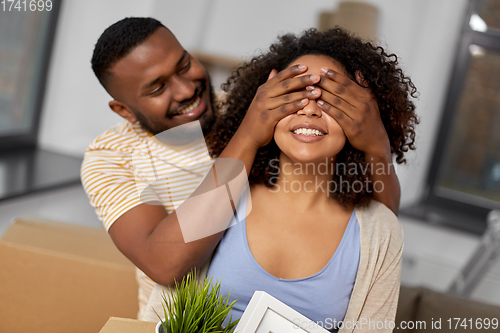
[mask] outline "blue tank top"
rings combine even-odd
[[[272,275],[262,268],[254,258],[248,246],[245,219],[235,224],[226,231],[215,252],[208,270],[208,275],[221,282],[221,292],[225,295],[230,293],[229,302],[239,298],[231,312],[233,321],[241,317],[255,291],[264,291],[271,295],[325,328],[330,329],[334,319],[338,322],[344,319],[347,309],[359,266],[360,240],[359,223],[353,211],[343,236],[335,252],[325,267],[314,275],[299,279],[281,279]],[[237,209],[238,216],[244,216],[244,200],[240,200]]]

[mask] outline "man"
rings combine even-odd
[[[126,18],[107,28],[97,42],[92,59],[92,67],[98,79],[113,99],[108,106],[126,120],[100,136],[88,147],[82,167],[82,182],[92,204],[116,245],[138,268],[140,314],[144,311],[154,281],[163,285],[170,285],[194,268],[199,268],[206,263],[224,232],[219,232],[192,242],[185,242],[177,213],[186,199],[196,197],[214,188],[214,178],[216,188],[232,179],[235,170],[215,169],[205,149],[182,150],[146,143],[156,134],[198,120],[204,135],[208,134],[220,108],[220,101],[214,97],[208,76],[202,65],[182,47],[171,32],[157,20],[150,18]],[[239,129],[219,157],[240,161],[248,176],[258,148],[271,141],[275,124],[285,116],[295,112],[320,96],[320,88],[309,88],[323,80],[319,75],[300,75],[308,69],[303,66],[294,66],[279,73],[271,72],[268,82],[258,90],[253,107],[248,112]],[[204,217],[209,216],[227,226],[229,216],[218,207],[224,204],[225,197],[209,196],[193,210],[193,229],[204,228]],[[161,205],[147,204],[138,189],[138,181],[152,182],[168,178],[169,198],[157,197]],[[380,176],[387,189],[375,198],[396,211],[399,204],[399,184],[394,172],[387,176]],[[164,160],[166,164],[191,168],[196,172],[181,176],[169,170],[151,168],[151,159]],[[214,177],[206,177],[201,184],[199,175],[208,174]],[[233,195],[231,204],[238,201],[238,195]],[[390,158],[383,160],[387,165],[391,164]]]

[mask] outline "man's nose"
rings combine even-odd
[[[310,117],[321,117],[322,113],[317,104],[317,100],[309,100],[309,103],[302,109],[297,112],[298,115],[302,115]]]
[[[181,76],[175,76],[171,82],[171,86],[173,94],[173,99],[178,102],[181,102],[192,98],[196,90],[196,86],[194,82],[188,79]]]

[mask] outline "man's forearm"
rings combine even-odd
[[[384,204],[397,215],[398,213],[401,193],[399,181],[395,171],[390,152],[389,149],[378,154],[365,154],[365,159],[369,164],[371,172],[371,179],[374,186],[373,190],[374,192],[374,199]]]
[[[245,183],[250,172],[258,147],[251,146],[238,131],[216,161],[209,174],[188,199],[174,213],[167,216],[158,224],[147,238],[148,248],[151,260],[144,259],[148,275],[161,284],[171,284],[186,274],[192,269],[201,267],[208,259],[222,236],[224,231],[213,234],[209,233],[206,237],[190,242],[185,242],[186,236],[186,229],[201,233],[213,227],[206,225],[210,223],[216,224],[215,228],[219,230],[225,230],[233,217],[233,209],[238,202],[244,189],[243,183],[239,181],[240,186],[234,186],[234,180],[231,189],[231,215],[228,211],[227,184],[239,175],[241,180],[241,168],[232,168],[236,163],[226,163],[228,158],[238,160],[240,166],[245,165]],[[189,198],[195,198],[203,194],[203,201],[193,207]],[[182,211],[182,218],[180,221],[178,212]]]

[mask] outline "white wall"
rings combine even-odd
[[[104,1],[96,0],[63,1],[59,18],[42,115],[39,139],[40,146],[50,150],[77,156],[82,156],[89,143],[98,135],[121,119],[110,110],[107,104],[111,99],[102,87],[94,75],[91,69],[90,61],[95,43],[104,29],[113,23],[127,16],[150,16],[155,0],[108,0]]]

